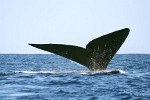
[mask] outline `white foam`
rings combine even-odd
[[[46,73],[53,74],[57,74],[59,72],[49,71],[16,71],[16,73],[20,73],[33,74],[48,74]]]
[[[107,74],[112,73],[116,71],[117,73],[117,71],[122,74],[126,74],[126,72],[122,70],[118,69],[119,70],[106,70],[92,71],[87,70],[77,71],[66,71],[62,72],[54,71],[16,71],[14,72],[19,73],[32,74],[105,74],[109,73]]]
[[[126,74],[126,72],[122,70],[118,69],[116,70],[101,70],[89,72],[92,74],[116,74],[114,73]]]
[[[19,73],[32,74],[79,74],[77,73],[82,74],[86,74],[88,72],[86,71],[79,71],[81,72],[77,71],[68,71],[60,72],[56,71],[58,72],[54,71],[16,71],[14,72]]]
[[[118,69],[118,71],[122,74],[126,74],[128,73],[123,70]]]

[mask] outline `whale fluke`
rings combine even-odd
[[[104,35],[93,40],[89,42],[86,46],[86,48],[82,48],[82,47],[70,45],[58,44],[28,44],[30,45],[37,48],[53,53],[64,57],[74,61],[87,67],[89,70],[94,71],[101,70],[105,70],[110,61],[119,49],[127,37],[129,33],[129,29],[127,28],[113,32],[109,34]]]

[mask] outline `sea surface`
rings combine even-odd
[[[150,55],[146,54],[116,54],[109,64],[109,65],[106,71],[100,72],[91,72],[85,67],[81,65],[62,57],[52,54],[1,54],[0,57],[0,100],[150,100]],[[112,70],[116,70],[120,72],[114,74],[108,73]]]

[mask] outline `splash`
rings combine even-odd
[[[78,74],[79,73],[80,74],[84,74],[89,72],[85,71],[66,71],[62,72],[54,71],[16,71],[16,73],[20,73],[31,74]]]
[[[126,72],[122,70],[118,69],[116,70],[104,70],[92,71],[91,74],[126,74]]]
[[[122,74],[127,74],[127,72],[123,70],[118,69],[118,71]]]
[[[66,71],[62,72],[54,71],[15,71],[15,73],[19,73],[32,74],[82,74],[80,75],[87,74],[93,74],[91,75],[96,74],[120,74],[118,73],[122,74],[126,74],[126,72],[122,70],[118,69],[119,70],[106,70],[92,71],[87,70],[77,71]]]

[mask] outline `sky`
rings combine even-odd
[[[85,47],[88,42],[96,38],[101,36],[112,32],[118,30],[129,27],[130,31],[129,35],[124,43],[117,53],[120,54],[132,54],[130,53],[150,54],[150,32],[149,34],[150,28],[150,0],[0,0],[0,54],[45,54],[49,53],[32,47],[27,44],[30,43],[48,43],[67,44],[80,46]]]

